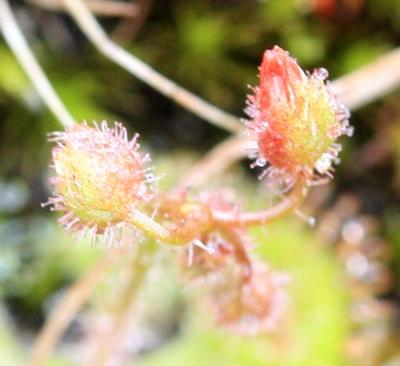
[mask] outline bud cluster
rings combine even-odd
[[[66,229],[89,233],[92,238],[102,234],[106,243],[112,244],[116,228],[127,225],[162,243],[184,246],[184,254],[180,259],[185,277],[194,283],[204,283],[217,321],[230,329],[244,334],[276,328],[287,298],[282,287],[287,281],[285,276],[272,271],[251,253],[253,246],[249,243],[247,231],[249,227],[266,223],[298,208],[305,196],[309,185],[318,176],[331,175],[333,163],[337,163],[340,146],[335,141],[343,134],[351,135],[352,130],[348,122],[349,112],[337,99],[325,82],[327,71],[318,68],[312,75],[305,73],[288,53],[277,46],[265,52],[260,69],[260,85],[254,88],[254,94],[248,97],[246,112],[250,118],[246,123],[248,135],[254,140],[255,165],[266,167],[264,174],[286,184],[291,193],[277,205],[258,212],[243,212],[235,196],[224,190],[194,194],[183,188],[168,192],[152,192],[150,185],[155,179],[151,168],[146,168],[150,156],[141,154],[136,136],[128,140],[127,131],[119,122],[110,128],[106,122],[92,127],[85,123],[79,124],[65,131],[51,134],[49,139],[56,143],[53,152],[53,168],[56,174],[51,179],[55,195],[45,204],[65,214],[59,221]]]
[[[213,294],[212,301],[217,318],[217,322],[229,330],[235,333],[253,335],[262,332],[268,332],[277,329],[282,320],[282,315],[286,310],[288,303],[288,297],[284,287],[288,283],[289,279],[286,274],[271,271],[264,263],[254,260],[252,263],[252,275],[248,282],[234,286],[225,283],[225,288],[219,288],[214,285],[216,290]],[[232,277],[228,280],[232,281]]]

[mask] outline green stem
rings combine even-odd
[[[137,228],[141,230],[149,237],[157,241],[158,242],[162,242],[166,244],[175,245],[183,245],[187,242],[181,241],[162,225],[158,223],[138,209],[133,209],[130,213],[128,223]]]

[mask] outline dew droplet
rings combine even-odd
[[[330,154],[326,153],[324,153],[319,159],[316,164],[316,169],[319,173],[323,174],[327,172],[331,166],[332,162],[332,157]]]
[[[308,223],[311,227],[315,226],[316,222],[316,219],[313,217],[309,217],[307,221],[308,221]]]
[[[329,74],[328,70],[324,68],[319,68],[314,71],[315,78],[316,77],[321,80],[326,80],[328,78]]]
[[[256,165],[260,167],[264,167],[265,166],[267,162],[266,159],[265,159],[261,157],[259,157],[258,159],[257,157],[256,164]]]

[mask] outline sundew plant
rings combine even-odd
[[[348,122],[349,112],[326,84],[327,70],[321,69],[307,75],[289,54],[279,47],[264,52],[260,69],[260,82],[248,98],[246,112],[249,118],[245,123],[243,136],[249,140],[250,152],[255,161],[252,165],[264,167],[259,179],[272,181],[285,195],[275,206],[251,212],[242,209],[238,198],[225,195],[226,186],[214,192],[205,190],[190,192],[188,186],[182,185],[165,192],[157,190],[154,184],[157,180],[151,167],[145,167],[151,157],[141,152],[137,134],[131,140],[121,122],[110,125],[104,121],[99,124],[77,123],[63,131],[50,133],[50,141],[54,142],[52,167],[55,172],[50,184],[54,187],[54,194],[45,205],[63,214],[59,221],[64,228],[81,236],[88,234],[93,246],[100,242],[108,250],[123,253],[144,237],[153,239],[160,245],[178,246],[182,250],[176,255],[185,257],[181,272],[193,272],[189,280],[202,279],[211,313],[217,323],[228,331],[251,335],[276,330],[285,314],[288,299],[284,288],[288,277],[272,270],[251,251],[254,245],[249,238],[248,228],[264,225],[300,208],[311,186],[323,182],[325,177],[333,177],[333,164],[339,162],[340,145],[336,140],[343,134],[351,136],[353,131]],[[135,230],[129,246],[125,248],[122,241],[122,231],[125,225]]]
[[[399,51],[393,51],[373,63],[331,82],[327,68],[302,66],[295,53],[303,51],[283,38],[257,46],[258,62],[250,65],[254,82],[242,96],[240,118],[228,113],[179,85],[154,69],[121,44],[133,28],[122,22],[111,39],[94,16],[137,17],[138,27],[145,22],[152,1],[70,0],[50,1],[34,0],[31,6],[66,13],[78,32],[86,37],[97,52],[165,97],[199,118],[232,135],[200,157],[181,159],[168,151],[167,169],[148,139],[132,129],[127,118],[111,118],[107,113],[94,121],[91,115],[76,119],[68,108],[68,102],[53,87],[50,75],[37,59],[7,0],[0,0],[0,29],[6,43],[35,88],[41,102],[49,109],[59,126],[39,136],[49,143],[48,199],[41,202],[42,211],[55,211],[53,216],[72,247],[85,247],[97,257],[88,269],[54,300],[50,301],[42,329],[32,343],[27,361],[30,366],[57,365],[267,365],[298,366],[360,364],[355,361],[368,347],[366,330],[361,341],[350,336],[352,324],[343,314],[351,301],[347,285],[362,299],[348,317],[358,319],[372,312],[390,314],[389,309],[377,311],[360,283],[371,284],[373,275],[384,272],[383,261],[373,266],[368,263],[383,254],[382,246],[375,243],[367,253],[354,250],[367,234],[371,220],[346,220],[357,212],[356,204],[349,197],[337,202],[335,214],[323,216],[322,224],[316,227],[318,202],[330,195],[323,188],[331,185],[341,161],[342,144],[351,145],[354,130],[350,118],[350,110],[376,99],[400,84]],[[182,35],[193,37],[196,48],[188,59],[176,59],[176,67],[194,77],[187,60],[209,79],[207,57],[217,57],[224,52],[215,47],[218,35],[224,33],[224,22],[217,17],[195,22],[196,16],[186,8],[175,13],[197,24],[198,30],[189,21],[180,23]],[[300,8],[323,22],[335,22],[344,11],[352,19],[362,12],[364,2],[304,1]],[[328,249],[311,243],[317,236],[338,242],[337,259],[329,260]],[[227,179],[224,173],[242,159],[246,159],[246,173],[234,173],[235,179]],[[107,92],[111,101],[117,100],[124,80],[110,81]],[[361,282],[349,284],[335,270],[341,260],[347,272]],[[226,61],[223,69],[237,81],[242,74]],[[217,88],[221,102],[230,100],[229,94]],[[334,319],[333,330],[325,331],[328,319]],[[70,348],[79,350],[64,357]],[[247,38],[244,29],[237,37]],[[328,306],[314,306],[326,302]]]

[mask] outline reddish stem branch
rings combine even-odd
[[[299,207],[303,203],[308,191],[308,187],[304,179],[299,179],[294,187],[288,196],[274,206],[265,210],[253,212],[236,213],[232,213],[220,211],[212,211],[213,218],[218,224],[226,226],[234,226],[243,227],[255,225],[262,225],[266,223],[277,219]]]
[[[244,284],[249,281],[251,277],[252,273],[251,259],[249,258],[243,238],[238,229],[234,229],[230,230],[225,230],[223,234],[229,241],[233,245],[236,259],[241,264],[242,274],[242,280]]]

